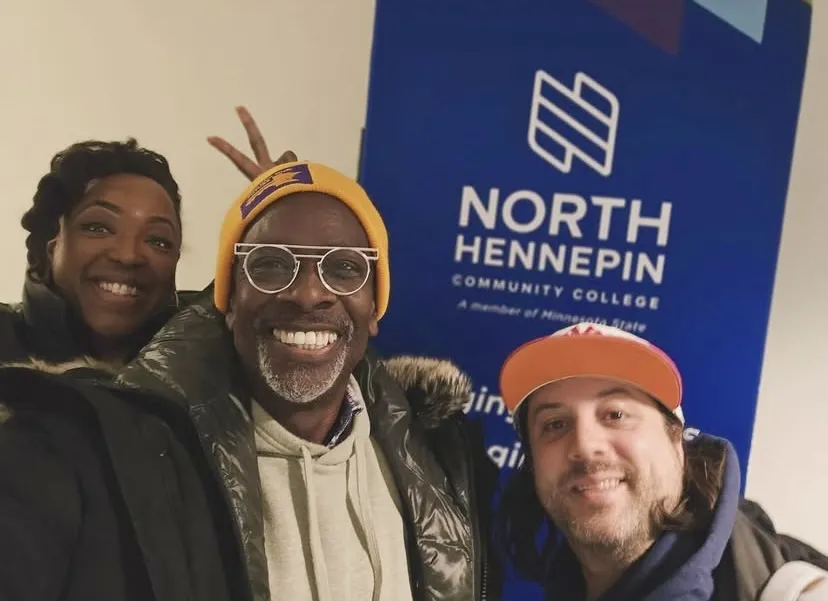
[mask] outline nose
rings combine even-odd
[[[109,255],[111,259],[121,264],[128,266],[138,266],[145,263],[146,259],[143,253],[143,248],[144,244],[141,236],[127,232],[119,232],[114,238],[114,245],[111,247]]]
[[[327,308],[336,302],[337,296],[325,287],[320,278],[315,262],[303,260],[300,264],[299,271],[295,280],[291,286],[280,294],[283,299],[296,305],[304,312],[308,313],[314,310]]]
[[[582,416],[575,420],[569,434],[568,456],[571,461],[586,461],[604,458],[608,455],[608,442],[606,429],[594,418]]]

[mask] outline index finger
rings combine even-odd
[[[259,165],[242,153],[231,144],[222,138],[213,136],[208,138],[208,143],[224,155],[235,165],[238,170],[250,180],[254,179],[261,171]]]
[[[272,163],[266,143],[253,117],[245,107],[241,106],[236,110],[247,134],[250,146],[259,165],[269,165]]]

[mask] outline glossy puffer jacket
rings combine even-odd
[[[22,362],[32,359],[58,364],[71,361],[90,355],[91,351],[88,338],[89,333],[81,317],[55,290],[27,275],[24,281],[21,301],[17,303],[0,303],[0,364]],[[178,291],[173,302],[163,309],[131,338],[131,347],[136,354],[166,322],[180,309],[200,295],[194,291]]]
[[[480,429],[465,419],[463,408],[469,398],[471,386],[468,378],[449,362],[431,359],[404,357],[383,362],[369,353],[355,371],[371,420],[372,434],[382,449],[391,468],[403,506],[412,588],[416,601],[486,601],[499,598],[500,577],[490,558],[489,539],[490,508],[497,480],[497,469],[485,453]],[[269,601],[262,502],[252,424],[249,413],[247,393],[224,317],[213,308],[211,286],[187,309],[175,316],[116,379],[118,386],[163,398],[186,409],[196,429],[205,455],[222,485],[227,511],[231,512],[239,550],[247,571],[251,599]]]

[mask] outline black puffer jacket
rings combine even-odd
[[[47,286],[26,276],[21,302],[12,304],[0,303],[0,363],[20,362],[33,358],[52,363],[63,363],[91,353],[87,343],[87,332],[82,321],[61,297]],[[136,353],[175,312],[196,297],[197,293],[180,291],[177,298],[179,306],[172,304],[135,336],[134,347]]]
[[[758,505],[749,501],[744,501],[736,518],[731,536],[720,563],[713,574],[716,589],[711,601],[756,601],[765,590],[774,574],[788,562],[806,562],[825,570],[826,557],[807,545],[791,537],[776,535],[772,522]],[[789,590],[799,585],[786,576],[782,581],[787,582]],[[752,515],[748,512],[755,512],[762,516]]]
[[[78,361],[56,366],[37,362],[24,366],[0,368],[0,563],[0,600],[9,601],[235,601],[245,598],[246,582],[236,554],[225,552],[234,548],[231,519],[222,509],[222,494],[201,454],[197,436],[186,413],[149,397],[108,390],[102,383],[109,375]]]
[[[484,451],[481,433],[464,419],[463,408],[471,391],[469,380],[448,362],[406,358],[383,363],[368,355],[355,372],[368,408],[373,435],[389,461],[402,502],[408,537],[413,592],[416,600],[474,601],[499,598],[499,579],[488,562],[489,513],[498,471]],[[261,495],[252,425],[247,407],[249,397],[239,375],[234,348],[223,318],[213,307],[209,287],[203,298],[172,319],[117,379],[118,385],[162,399],[187,410],[198,433],[205,454],[223,487],[255,601],[269,600]]]
[[[263,546],[261,503],[249,419],[233,383],[234,359],[220,315],[198,305],[182,312],[120,377],[120,385],[109,382],[108,375],[79,361],[56,368],[42,363],[0,368],[0,387],[6,407],[0,406],[0,598],[20,601],[238,601],[270,599]],[[486,562],[489,494],[496,472],[459,412],[469,391],[469,383],[450,363],[403,357],[388,362],[388,369],[373,357],[365,359],[358,372],[375,431],[394,472],[406,512],[415,599],[444,600],[499,599],[499,577]]]

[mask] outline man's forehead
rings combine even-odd
[[[569,409],[582,405],[586,402],[598,402],[615,399],[626,399],[651,404],[657,402],[645,392],[635,386],[623,381],[605,378],[574,378],[550,383],[533,392],[528,401],[530,416],[545,410],[557,410]]]

